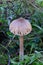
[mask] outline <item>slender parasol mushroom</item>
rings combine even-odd
[[[12,21],[9,28],[12,33],[16,35],[19,35],[20,45],[20,60],[23,60],[24,53],[23,40],[23,36],[28,34],[32,31],[32,27],[29,21],[21,17],[17,19],[13,21]]]

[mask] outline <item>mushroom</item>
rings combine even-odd
[[[32,31],[32,27],[29,21],[28,20],[21,17],[17,19],[13,21],[12,21],[9,27],[9,29],[13,34],[18,35],[19,35],[20,47],[20,54],[19,52],[20,56],[20,60],[23,60],[24,53],[23,40],[23,36],[28,34]]]

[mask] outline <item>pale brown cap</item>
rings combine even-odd
[[[29,21],[30,20],[25,19],[21,17],[22,18],[17,19],[12,21],[9,27],[9,29],[13,34],[21,36],[29,34],[32,30],[32,27]]]

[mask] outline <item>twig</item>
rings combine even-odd
[[[34,10],[37,10],[41,12],[42,14],[43,12],[42,10],[39,9],[41,8],[39,8],[32,3],[28,1],[26,2],[28,3],[36,9]]]

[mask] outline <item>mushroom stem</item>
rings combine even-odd
[[[23,36],[20,36],[19,41],[20,39],[20,61],[23,60],[24,52],[23,41]]]

